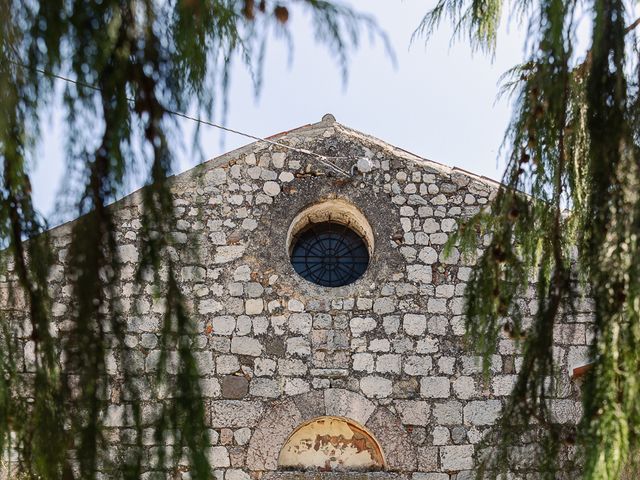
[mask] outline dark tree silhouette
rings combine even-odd
[[[290,10],[309,15],[316,40],[330,48],[343,72],[363,30],[385,39],[372,19],[336,2],[321,0],[33,0],[0,0],[0,164],[0,238],[5,251],[2,266],[11,286],[8,293],[18,305],[23,299],[28,311],[23,325],[35,346],[35,375],[26,375],[20,371],[20,353],[14,349],[10,310],[2,320],[2,345],[0,349],[0,456],[18,455],[18,468],[27,475],[47,479],[95,478],[99,468],[110,462],[114,477],[139,479],[143,449],[139,390],[124,342],[124,323],[114,289],[120,275],[112,212],[107,205],[123,194],[127,179],[141,166],[149,165],[148,183],[144,191],[139,277],[151,278],[166,307],[162,327],[157,384],[174,392],[159,412],[155,435],[161,446],[156,463],[161,467],[177,465],[185,451],[193,479],[211,479],[211,470],[205,454],[208,442],[196,364],[189,348],[189,336],[193,330],[168,249],[174,225],[174,206],[167,179],[171,172],[174,150],[169,139],[180,133],[169,112],[193,112],[211,117],[215,106],[224,105],[233,60],[244,62],[259,83],[266,42],[273,31],[289,42]],[[79,219],[74,226],[69,254],[74,306],[64,341],[52,335],[51,301],[47,281],[52,261],[46,223],[34,208],[29,176],[35,148],[40,138],[40,115],[56,99],[55,76],[69,77],[62,94],[69,136],[66,156],[82,187],[76,200]],[[122,394],[133,402],[125,414],[133,428],[126,457],[110,460],[103,429],[109,385],[106,354],[117,351],[124,372]],[[166,376],[167,351],[178,351],[177,375]]]
[[[559,479],[563,451],[573,448],[574,435],[555,422],[548,405],[557,387],[552,345],[555,324],[565,315],[573,315],[579,301],[594,301],[595,309],[591,349],[594,363],[583,388],[584,415],[578,433],[577,459],[586,480],[612,480],[621,478],[623,470],[637,479],[640,417],[640,264],[638,260],[640,235],[639,68],[636,28],[640,23],[635,2],[616,0],[569,1],[557,0],[517,0],[509,4],[511,17],[528,29],[525,61],[506,75],[505,90],[515,96],[513,119],[504,139],[507,162],[502,185],[492,206],[465,224],[456,239],[475,251],[478,233],[491,235],[491,242],[480,257],[467,287],[465,316],[469,333],[487,362],[502,331],[518,340],[524,355],[515,390],[488,444],[494,444],[498,451],[480,453],[479,474],[491,479],[508,470],[517,455],[525,454],[538,467],[543,478]],[[472,48],[494,53],[498,28],[507,4],[501,0],[441,0],[423,20],[415,35],[429,35],[445,17],[452,21],[457,36],[467,36]],[[531,324],[524,322],[518,306],[528,288],[536,288],[537,312]],[[521,451],[522,440],[531,442],[534,429],[542,430],[536,449]],[[581,51],[578,31],[586,22],[589,45]]]

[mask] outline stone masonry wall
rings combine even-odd
[[[278,136],[276,141],[328,155],[348,157],[334,162],[349,172],[359,156],[370,159],[371,171],[354,170],[351,179],[336,175],[311,156],[259,142],[208,162],[175,178],[173,186],[179,219],[173,239],[180,264],[181,287],[187,298],[199,332],[192,345],[200,366],[212,443],[208,453],[219,480],[246,480],[267,475],[278,479],[277,454],[289,434],[302,422],[323,415],[347,416],[369,429],[381,445],[389,472],[416,480],[469,479],[475,447],[496,419],[511,389],[519,367],[519,356],[512,341],[504,337],[492,361],[490,382],[483,383],[478,359],[469,353],[464,344],[463,293],[471,268],[456,249],[446,258],[442,247],[461,220],[488,204],[496,187],[491,181],[424,160],[342,126],[327,115],[322,122]],[[367,273],[352,285],[335,288],[318,287],[302,279],[293,270],[288,258],[286,235],[293,217],[304,208],[329,198],[342,198],[359,208],[374,231],[375,246]],[[126,342],[138,364],[141,378],[153,376],[158,356],[158,335],[163,307],[143,287],[137,295],[133,285],[138,255],[140,194],[134,194],[115,204],[118,226],[119,251],[125,266],[120,294],[129,321]],[[570,379],[569,370],[587,359],[589,305],[583,305],[574,323],[558,326],[556,354],[563,367],[561,397],[552,404],[560,422],[575,423],[580,411],[578,388]],[[52,272],[53,311],[62,329],[69,306],[64,263],[69,240],[69,225],[51,232],[60,263]],[[106,419],[117,445],[126,402],[116,393]],[[151,421],[159,396],[151,389],[145,392],[145,421]],[[28,373],[33,346],[26,336],[22,341]],[[534,314],[533,291],[521,303]],[[121,374],[116,360],[108,366],[115,379]],[[149,461],[153,458],[153,438],[148,435]]]

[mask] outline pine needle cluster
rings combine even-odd
[[[0,242],[4,250],[2,275],[17,309],[7,309],[0,323],[0,457],[13,460],[12,465],[32,479],[93,479],[101,472],[112,478],[139,479],[142,473],[144,452],[140,400],[147,385],[140,385],[125,342],[125,322],[115,289],[121,280],[121,265],[115,234],[116,217],[109,205],[123,194],[130,176],[148,168],[148,181],[143,193],[141,251],[138,278],[152,283],[156,295],[164,300],[165,312],[161,329],[161,353],[154,387],[173,392],[158,413],[153,435],[160,446],[153,468],[171,477],[186,460],[192,479],[211,479],[211,470],[206,454],[209,443],[196,363],[188,344],[194,328],[176,277],[170,232],[175,231],[174,205],[169,183],[179,130],[169,111],[187,112],[209,116],[226,108],[225,102],[233,61],[243,62],[259,86],[267,41],[274,34],[292,44],[288,27],[290,13],[307,14],[317,41],[327,46],[344,72],[363,30],[383,39],[374,20],[340,4],[323,0],[76,0],[0,0],[0,230]],[[67,256],[73,308],[67,314],[64,334],[55,329],[47,280],[54,261],[46,222],[35,209],[29,178],[34,162],[35,148],[41,137],[41,117],[61,94],[65,113],[71,199],[80,218],[74,225]],[[119,393],[132,405],[123,413],[129,426],[126,456],[114,458],[106,440],[104,424],[113,380],[108,371],[109,352],[114,352],[123,371]],[[19,327],[33,345],[33,372],[25,373],[14,330]],[[175,375],[166,374],[169,351],[177,352]],[[54,82],[54,75],[68,76],[76,83],[67,83],[62,91]]]
[[[492,479],[511,470],[524,442],[531,443],[530,462],[543,478],[554,479],[567,467],[561,454],[575,442],[575,435],[555,422],[549,407],[559,366],[554,363],[553,329],[564,316],[575,315],[577,304],[587,298],[595,307],[591,353],[594,365],[583,386],[584,415],[578,430],[578,465],[570,473],[591,480],[617,480],[626,476],[637,479],[637,456],[640,427],[640,263],[638,259],[640,234],[639,67],[635,3],[620,0],[566,1],[559,0],[517,1],[509,3],[510,14],[527,27],[527,60],[505,76],[505,91],[514,96],[514,115],[505,137],[506,167],[501,186],[491,207],[468,221],[456,238],[474,253],[483,234],[491,235],[488,247],[482,251],[467,288],[465,314],[469,334],[488,363],[503,328],[519,342],[524,357],[513,394],[488,444],[492,454],[480,453],[478,476]],[[467,35],[472,47],[494,53],[498,28],[508,6],[500,0],[440,0],[415,33],[428,36],[445,18],[451,20],[457,35]],[[535,287],[537,303],[533,320],[523,317],[518,299]],[[579,50],[579,30],[587,22],[590,29],[588,49]]]

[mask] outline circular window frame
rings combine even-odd
[[[330,289],[342,288],[357,282],[364,277],[369,270],[372,262],[375,243],[373,230],[363,213],[354,205],[342,199],[331,199],[314,204],[304,209],[294,217],[287,232],[286,243],[286,252],[289,263],[295,274],[310,284],[323,288]],[[363,274],[352,282],[339,286],[324,286],[310,281],[296,272],[291,263],[291,256],[298,236],[314,224],[333,223],[346,226],[358,235],[363,241],[369,255],[369,262]]]

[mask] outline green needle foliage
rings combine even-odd
[[[167,177],[171,175],[175,141],[180,131],[169,111],[187,112],[211,117],[215,109],[224,109],[232,62],[239,59],[259,83],[266,42],[273,33],[289,41],[289,13],[307,13],[317,41],[330,48],[343,72],[363,30],[384,39],[373,20],[331,0],[0,0],[0,212],[0,245],[5,249],[1,272],[11,287],[3,294],[15,310],[6,310],[0,325],[0,458],[16,460],[20,472],[37,479],[93,479],[99,470],[114,478],[139,479],[142,471],[143,441],[141,402],[144,391],[169,392],[157,417],[155,436],[161,446],[154,467],[171,477],[185,457],[193,479],[211,479],[211,470],[205,453],[209,444],[196,363],[189,347],[194,328],[177,280],[170,233],[175,230],[174,205]],[[68,161],[78,196],[74,200],[80,220],[74,224],[68,260],[73,306],[63,333],[54,334],[48,285],[52,256],[46,221],[34,210],[29,174],[34,162],[34,149],[40,138],[40,117],[61,94],[68,128]],[[141,385],[124,342],[125,323],[115,290],[122,280],[115,235],[116,218],[109,204],[123,194],[128,179],[146,165],[149,173],[143,196],[141,255],[137,282],[151,282],[165,307],[158,374],[154,385]],[[119,395],[131,406],[123,413],[129,425],[126,452],[111,452],[108,446],[104,426],[114,379],[108,374],[109,352],[115,352],[123,373],[119,381]],[[30,337],[36,365],[25,374],[15,329]],[[73,78],[62,90],[55,85],[55,75]],[[169,374],[170,352],[176,352],[175,373]]]
[[[516,0],[509,4],[512,14],[528,28],[526,61],[508,73],[504,89],[514,95],[514,113],[504,141],[508,162],[501,186],[491,207],[469,220],[460,230],[456,240],[476,251],[479,235],[490,234],[490,244],[483,250],[467,287],[465,311],[468,331],[485,358],[485,368],[503,330],[519,341],[524,357],[512,397],[488,442],[495,451],[480,453],[478,475],[490,479],[515,468],[524,454],[544,479],[558,478],[560,469],[572,468],[564,455],[574,442],[574,434],[555,423],[548,404],[557,387],[554,381],[553,328],[565,316],[574,315],[580,302],[590,301],[595,307],[593,342],[591,346],[594,365],[583,386],[584,415],[578,431],[578,465],[569,478],[581,470],[586,480],[614,480],[637,477],[640,424],[640,251],[639,57],[635,3],[618,0]],[[424,19],[416,35],[430,34],[444,18],[451,20],[458,35],[468,35],[472,48],[494,52],[497,31],[505,6],[501,0],[441,0]],[[533,319],[524,318],[519,301],[529,289],[535,289],[537,306]],[[578,28],[587,27],[590,41],[584,50],[577,47]],[[528,451],[521,446],[528,443],[534,446]]]

